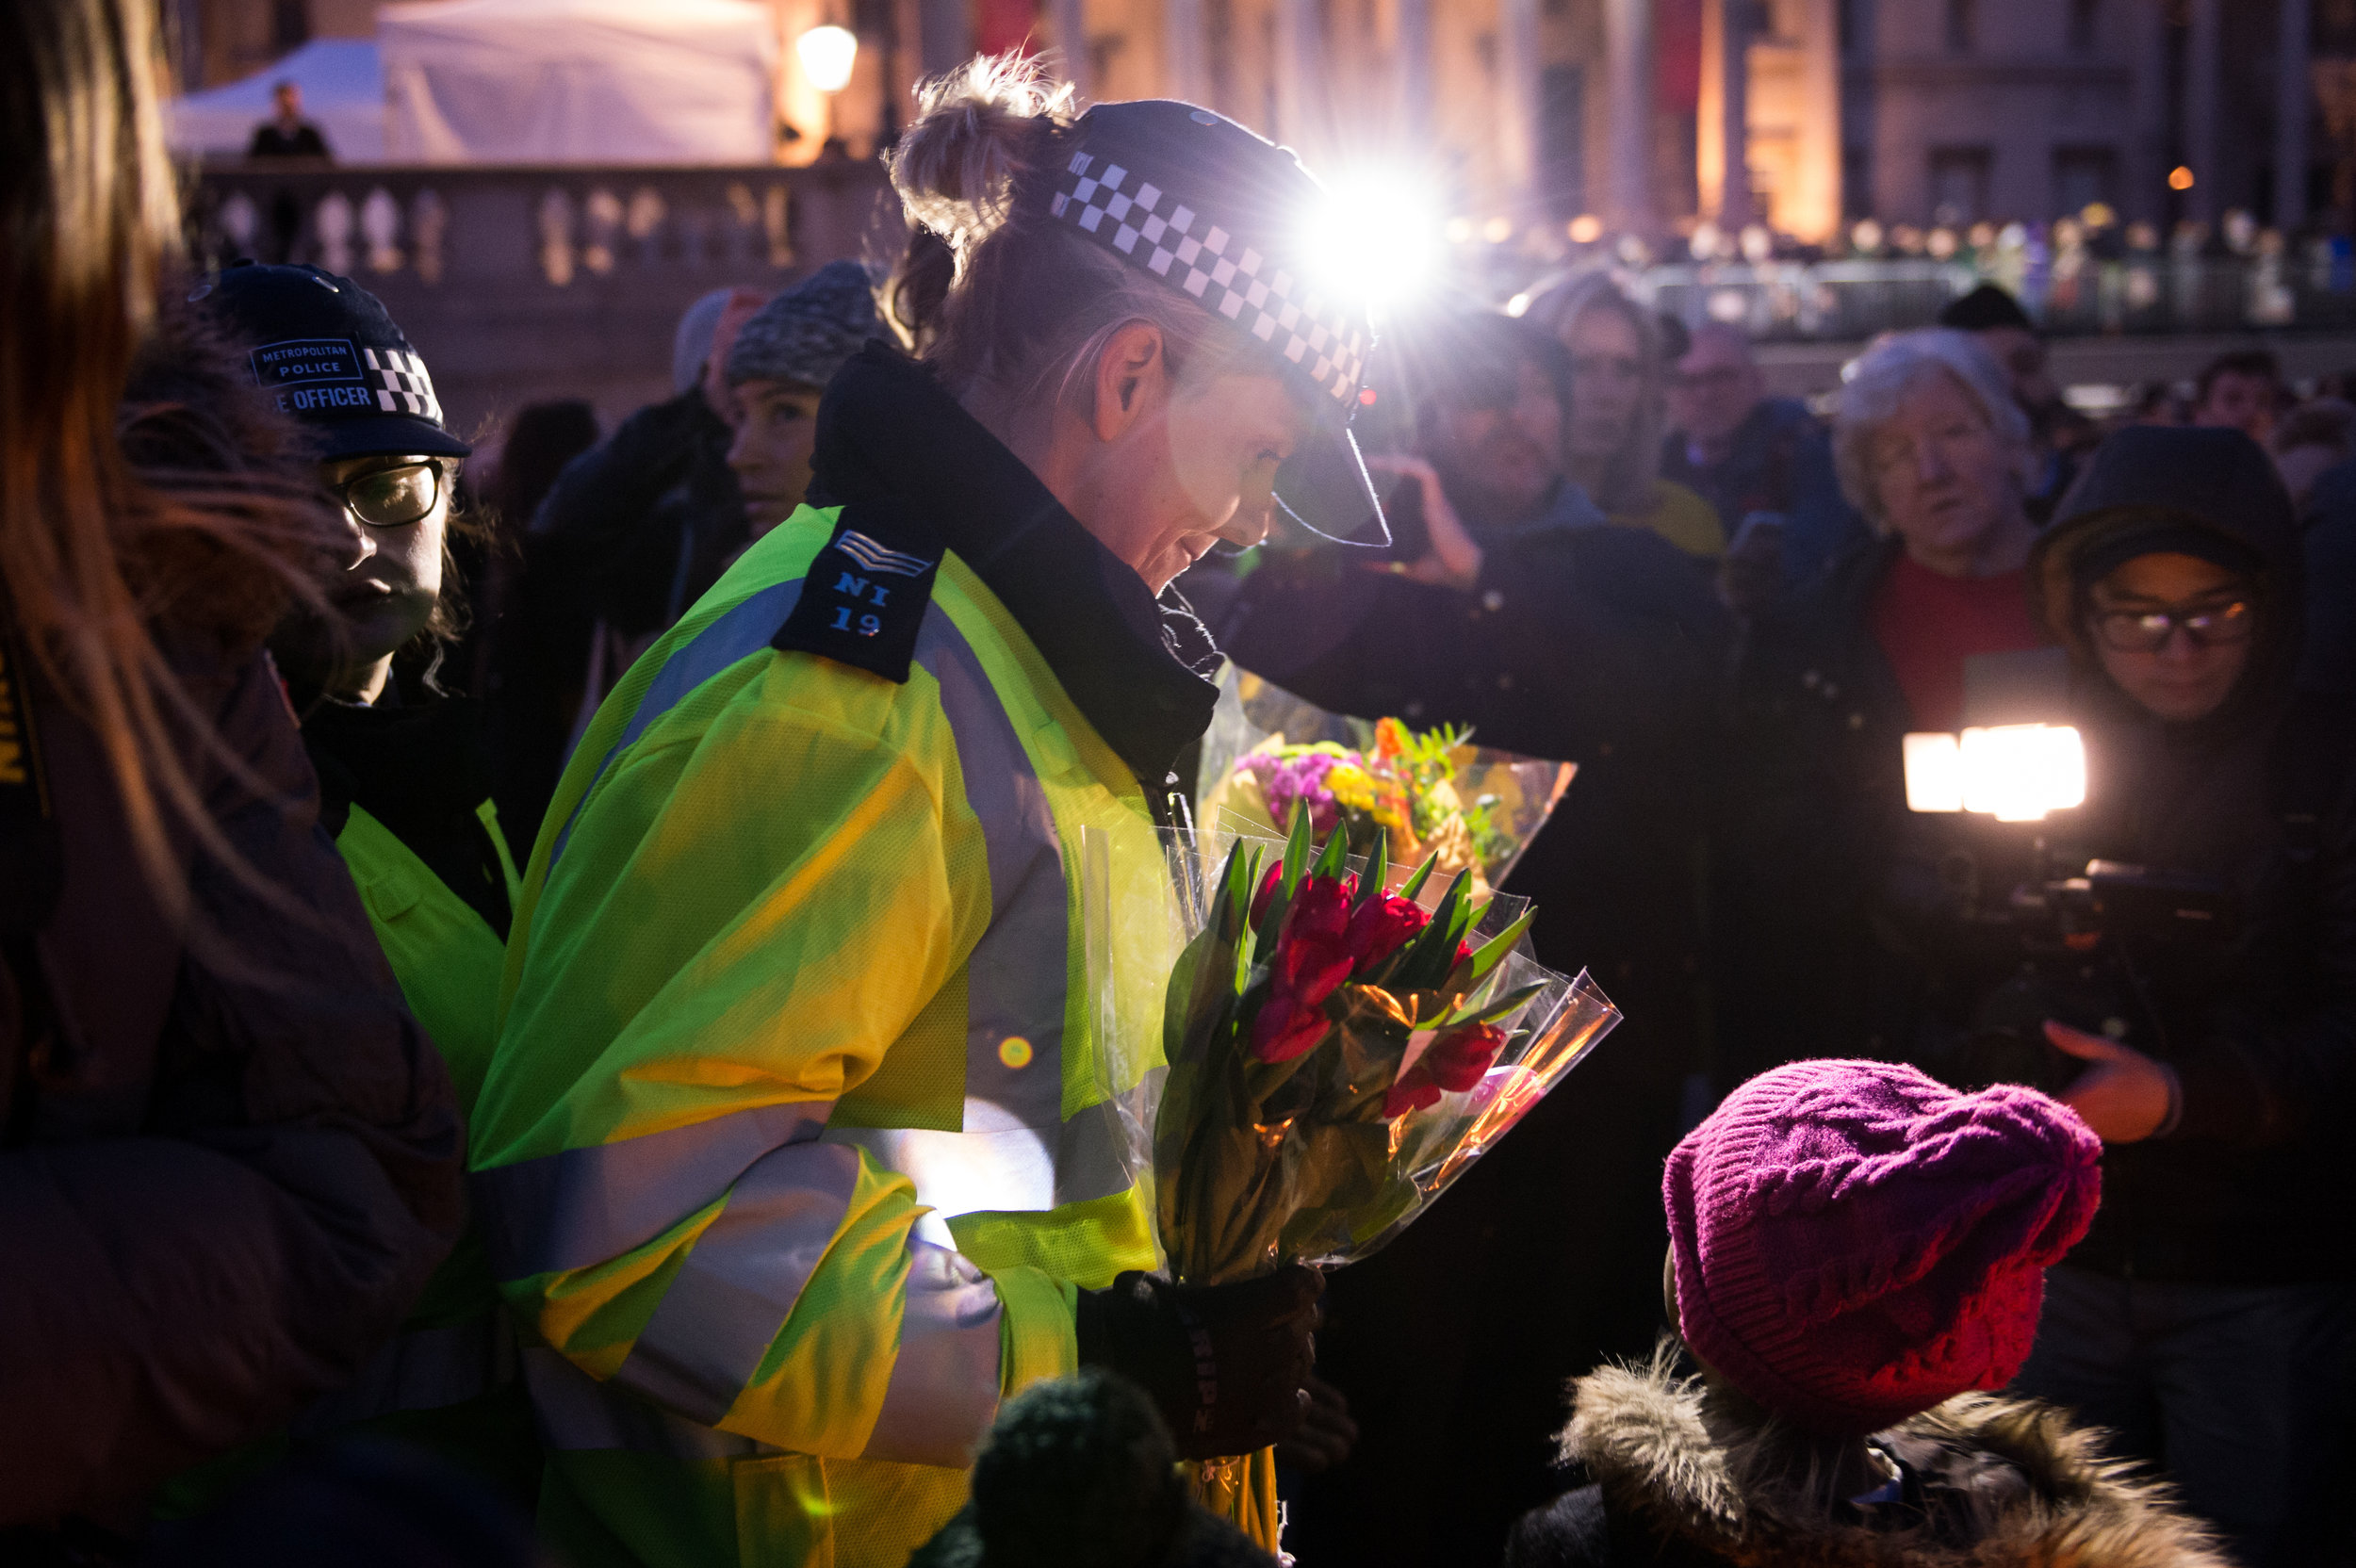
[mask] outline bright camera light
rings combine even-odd
[[[1960,744],[1955,734],[1922,732],[1904,735],[1903,749],[1907,807],[1912,812],[1958,812],[1963,809],[1964,789]]]
[[[2073,727],[2035,724],[1967,728],[1959,736],[1937,733],[1907,734],[1903,743],[1908,808],[1920,812],[1965,810],[2013,822],[2041,821],[2051,811],[2082,806],[2086,794],[2086,760],[2081,736]]]
[[[815,89],[824,93],[840,92],[847,86],[854,68],[858,47],[857,36],[843,26],[823,24],[801,33],[794,47],[805,75]]]
[[[1443,237],[1449,228],[1432,191],[1417,180],[1394,174],[1347,177],[1331,188],[1323,204],[1304,222],[1301,252],[1324,286],[1381,308],[1396,307],[1429,284],[1438,269]]]

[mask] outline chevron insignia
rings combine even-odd
[[[869,536],[855,530],[844,530],[834,542],[835,547],[869,571],[888,575],[918,578],[933,568],[935,563],[917,555],[892,550]]]

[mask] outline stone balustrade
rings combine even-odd
[[[593,400],[608,426],[636,406],[668,394],[672,335],[681,310],[705,290],[732,284],[771,290],[838,256],[896,257],[905,235],[880,169],[872,163],[690,168],[609,166],[359,166],[220,160],[194,171],[188,204],[192,250],[208,266],[238,256],[307,262],[354,277],[380,297],[428,362],[452,429],[473,434],[532,400],[573,396]]]

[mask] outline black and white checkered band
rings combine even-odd
[[[1354,412],[1370,344],[1367,328],[1340,303],[1277,266],[1225,229],[1121,167],[1081,151],[1072,156],[1049,210],[1165,279],[1266,343]]]
[[[363,351],[379,410],[389,413],[404,413],[441,422],[442,412],[424,364],[415,352],[371,348]]]

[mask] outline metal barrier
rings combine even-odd
[[[1855,340],[1930,323],[1942,304],[1986,280],[2012,290],[2051,335],[2219,334],[2275,329],[2346,330],[2356,325],[2356,265],[2345,241],[2318,241],[2297,257],[2278,250],[2222,256],[2140,251],[2115,257],[2064,256],[2046,267],[1977,267],[1967,262],[1905,258],[1654,266],[1628,275],[1632,292],[1654,307],[1693,325],[1715,320],[1740,327],[1757,340]]]

